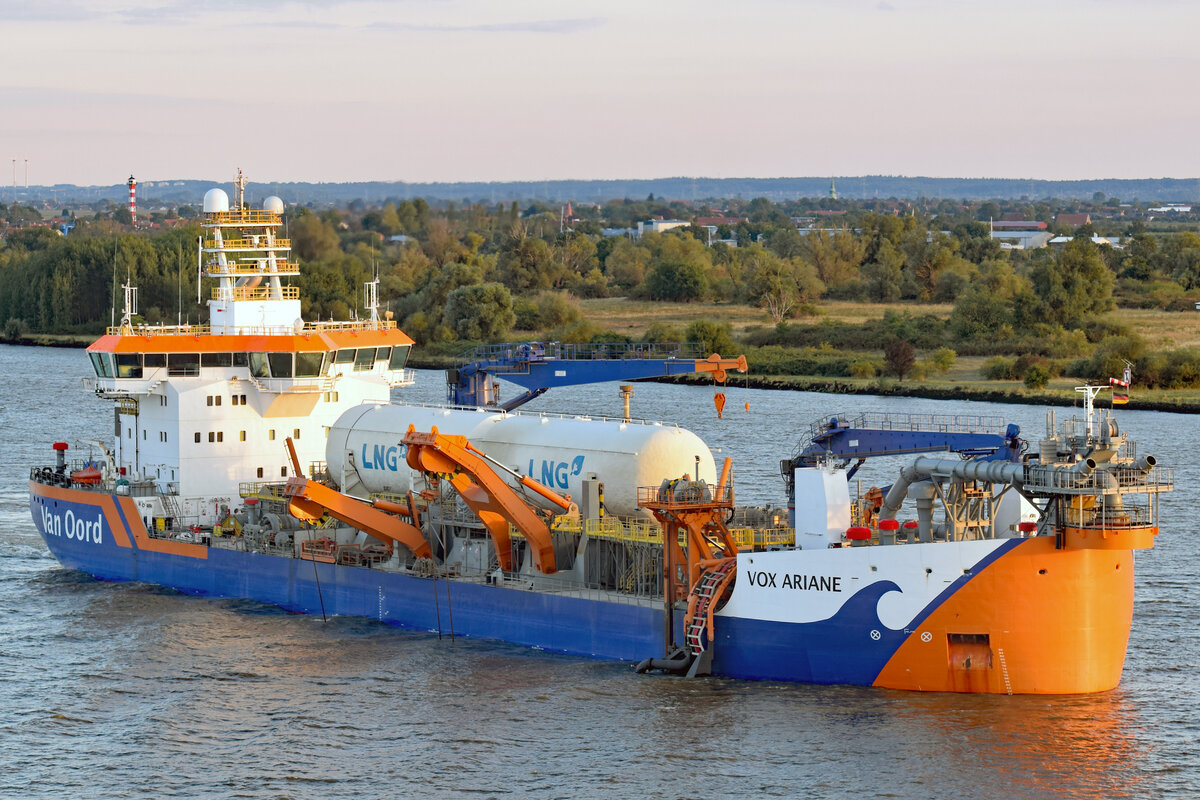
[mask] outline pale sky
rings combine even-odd
[[[11,184],[12,158],[21,184],[28,158],[30,184],[106,184],[175,178],[228,180],[238,166],[254,181],[433,181],[845,175],[872,174],[1063,179],[1200,176],[1200,49],[1196,43],[1200,6],[1186,0],[1023,2],[896,0],[569,3],[543,1],[199,0],[0,0],[0,186]]]

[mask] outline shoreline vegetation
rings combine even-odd
[[[1074,407],[1082,401],[1074,390],[1075,385],[1082,385],[1083,381],[1059,378],[1041,390],[1031,390],[1018,381],[994,381],[971,375],[972,363],[953,371],[953,375],[934,379],[900,381],[893,378],[833,378],[816,375],[768,375],[756,373],[752,357],[748,374],[732,373],[722,388],[708,377],[696,375],[650,378],[644,381],[693,386],[708,386],[734,397],[738,388],[869,396],[881,398],[901,397],[1063,407]],[[1124,410],[1147,410],[1194,414],[1200,413],[1200,390],[1165,390],[1139,389],[1133,392],[1128,403],[1119,407]],[[27,334],[14,340],[0,336],[0,344],[84,349],[98,337],[91,335],[67,334]],[[419,369],[441,370],[456,366],[464,357],[416,347],[407,365]],[[1104,395],[1097,401],[1105,406]]]
[[[732,374],[726,392],[737,387],[1073,406],[1080,384],[1103,385],[1131,370],[1128,408],[1200,413],[1200,212],[1187,205],[1120,200],[1097,191],[1087,199],[839,199],[831,186],[829,197],[680,200],[622,198],[603,203],[489,202],[388,198],[333,207],[293,206],[286,211],[291,252],[303,268],[294,280],[304,320],[363,319],[378,311],[415,340],[410,366],[442,369],[464,361],[479,344],[531,341],[584,345],[699,343],[705,352],[748,357],[750,376]],[[205,323],[208,311],[192,256],[203,232],[197,207],[163,205],[142,209],[135,227],[129,210],[108,201],[74,209],[0,204],[0,341],[64,347],[86,347],[113,317],[125,284],[139,288],[134,324]],[[249,206],[263,202],[250,185]],[[681,378],[679,382],[705,384],[709,378]],[[367,296],[379,299],[374,310],[363,305]]]

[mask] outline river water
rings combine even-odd
[[[549,655],[494,642],[441,639],[356,619],[297,616],[255,603],[190,597],[148,585],[101,583],[57,566],[37,536],[26,504],[28,466],[52,463],[51,441],[109,438],[112,407],[81,389],[88,362],[81,351],[0,346],[5,391],[0,400],[0,426],[9,455],[0,466],[0,742],[0,798],[369,798],[418,797],[611,798],[836,797],[941,798],[1180,798],[1200,795],[1200,692],[1191,678],[1200,659],[1196,615],[1197,562],[1191,543],[1198,429],[1195,417],[1155,412],[1120,412],[1120,423],[1139,441],[1139,450],[1177,468],[1177,491],[1164,497],[1162,531],[1155,549],[1138,554],[1134,627],[1121,686],[1110,693],[1078,697],[993,697],[634,675],[629,665]],[[811,421],[827,413],[862,410],[1003,416],[1036,440],[1045,427],[1042,408],[961,402],[869,398],[728,388],[726,418],[717,421],[710,388],[637,384],[633,400],[634,416],[679,421],[734,461],[739,503],[784,503],[777,462],[790,455]],[[615,383],[552,391],[530,408],[617,416],[621,407]],[[405,397],[437,402],[445,391],[441,373],[425,372]]]

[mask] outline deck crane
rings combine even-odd
[[[552,388],[615,380],[623,380],[698,373],[712,373],[716,382],[724,382],[730,370],[747,371],[746,357],[723,358],[716,354],[705,356],[701,345],[665,343],[572,344],[553,342],[526,342],[481,346],[472,351],[465,362],[447,372],[448,397],[452,405],[499,408],[509,412]],[[527,391],[505,402],[500,402],[496,377],[521,385]]]
[[[984,461],[1019,461],[1025,446],[1016,424],[1005,424],[1001,416],[898,414],[871,412],[861,412],[854,414],[836,414],[823,417],[810,424],[810,439],[807,445],[798,447],[792,458],[781,461],[781,472],[787,487],[790,519],[794,521],[796,498],[796,470],[837,462],[843,468],[853,461],[858,462],[846,472],[846,480],[851,479],[859,467],[870,457],[945,451],[956,453],[966,459]]]

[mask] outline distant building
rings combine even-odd
[[[411,242],[416,242],[416,238],[403,234],[388,236],[388,242],[397,245],[405,245]]]
[[[1056,222],[1060,225],[1077,228],[1091,223],[1091,219],[1090,214],[1084,213],[1061,213],[1056,216]]]
[[[707,232],[707,238],[706,243],[710,247],[718,243],[724,244],[729,247],[735,248],[739,245],[736,236],[724,239],[718,238],[718,225],[701,225]]]
[[[1049,226],[1044,222],[1040,221],[1020,220],[1002,220],[994,220],[990,223],[993,231],[1035,231],[1046,230]]]
[[[1120,237],[1104,237],[1097,235],[1093,235],[1089,238],[1094,245],[1109,245],[1116,249],[1123,249]],[[1058,248],[1063,246],[1075,238],[1071,236],[1059,236],[1052,238],[1049,242],[1049,246]]]
[[[611,238],[619,236],[626,236],[631,238],[636,237],[639,233],[637,228],[627,227],[623,228],[605,228],[601,229],[601,235],[607,238]]]
[[[999,241],[1002,249],[1009,250],[1028,250],[1046,247],[1052,238],[1052,234],[1048,232],[1039,230],[996,230],[991,232],[991,238]]]
[[[1181,213],[1186,214],[1192,212],[1192,206],[1188,205],[1173,203],[1169,203],[1161,206],[1148,208],[1148,212],[1157,213]]]
[[[674,228],[685,227],[692,224],[685,220],[672,219],[668,220],[655,219],[644,222],[638,222],[637,229],[639,237],[648,232],[660,233]]]

